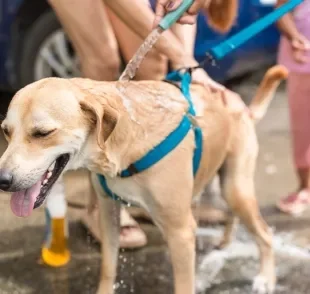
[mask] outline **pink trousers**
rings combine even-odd
[[[293,72],[289,74],[287,86],[288,94],[289,105],[289,109],[291,124],[292,139],[294,160],[295,165],[297,169],[306,168],[310,167],[310,73],[299,73]]]

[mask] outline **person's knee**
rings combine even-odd
[[[102,7],[102,3],[98,0],[96,2],[97,7],[91,6],[91,10],[86,13],[83,12],[90,5],[92,0],[85,1],[81,1],[73,14],[72,10],[73,0],[68,0],[64,1],[60,0],[48,0],[58,16],[62,25],[66,31],[79,58],[81,66],[81,71],[83,76],[89,78],[97,80],[116,80],[119,75],[120,62],[118,45],[112,29],[108,22],[103,22],[102,19],[105,19],[105,13]]]
[[[166,76],[168,69],[168,62],[167,58],[163,55],[159,54],[156,50],[152,50],[149,53],[147,57],[142,63],[137,73],[136,78],[136,79],[141,80],[161,80]]]
[[[109,57],[105,56],[101,56],[99,53],[99,55],[86,58],[84,62],[81,62],[82,66],[82,70],[83,76],[84,76],[91,79],[98,80],[112,81],[117,80],[119,76],[120,66],[120,60],[119,56],[113,56],[113,54],[112,53]]]

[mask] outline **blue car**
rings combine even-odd
[[[46,1],[38,0],[0,0],[0,88],[16,90],[35,80],[50,76],[69,77],[79,75],[79,64],[75,52],[63,31],[54,13]],[[279,39],[279,34],[276,28],[272,26],[233,52],[215,66],[206,65],[206,69],[211,76],[217,80],[222,81],[244,74],[266,64],[274,62]],[[238,20],[228,35],[230,36],[273,10],[274,0],[240,0]],[[202,61],[207,50],[211,47],[225,39],[227,35],[220,35],[208,27],[204,16],[199,14],[197,35],[195,47],[195,54],[198,61]]]

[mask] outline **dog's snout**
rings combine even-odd
[[[13,177],[12,173],[5,169],[1,169],[0,172],[0,189],[4,191],[8,191],[11,186],[13,182]]]

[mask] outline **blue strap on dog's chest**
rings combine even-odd
[[[202,153],[202,142],[203,144],[202,132],[200,128],[192,125],[191,121],[187,114],[184,116],[178,127],[171,133],[160,143],[147,153],[147,154],[124,170],[120,173],[120,177],[125,178],[141,172],[149,168],[158,162],[179,145],[186,136],[191,128],[194,128],[196,148],[195,149],[193,159],[193,173],[195,177],[198,170]],[[189,104],[188,114],[194,117],[196,114],[192,101],[190,93],[191,76],[189,72],[181,73],[177,71],[167,75],[167,81],[181,82],[181,89],[182,93],[188,102]],[[114,200],[120,201],[124,204],[128,204],[122,198],[114,194],[108,187],[105,177],[102,175],[98,175],[100,184],[107,195]]]
[[[186,99],[188,101],[189,105],[188,113],[194,117],[195,115],[196,117],[196,112],[194,108],[190,92],[191,76],[191,75],[187,70],[184,74],[179,71],[174,71],[167,75],[167,80],[179,82],[181,82],[181,89],[182,93]],[[195,176],[198,170],[202,154],[202,150],[203,138],[201,128],[200,128],[196,126],[194,127],[195,141],[195,145],[196,147],[194,152],[193,161],[193,168],[194,176]]]

